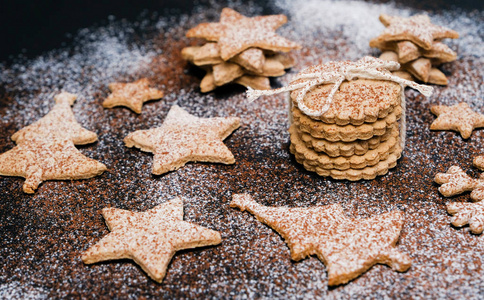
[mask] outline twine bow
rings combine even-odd
[[[268,95],[272,95],[302,89],[295,99],[299,109],[307,115],[313,117],[317,117],[321,116],[329,109],[335,94],[339,89],[340,85],[345,81],[351,81],[359,78],[391,81],[397,83],[402,87],[401,96],[402,115],[400,139],[401,145],[403,150],[405,143],[405,133],[406,127],[405,116],[406,106],[405,101],[404,88],[407,86],[417,90],[428,98],[434,92],[432,87],[425,85],[421,85],[411,81],[393,75],[388,71],[394,71],[400,69],[400,64],[392,61],[386,61],[376,58],[367,56],[355,62],[351,62],[343,64],[334,71],[319,71],[307,73],[303,73],[295,77],[291,84],[287,86],[272,90],[255,90],[249,87],[247,91],[247,96],[249,101],[254,101],[261,96]],[[324,84],[334,84],[326,99],[324,106],[318,110],[307,107],[303,100],[306,95],[312,88]]]

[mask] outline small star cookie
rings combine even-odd
[[[135,212],[114,208],[103,208],[102,214],[109,229],[110,233],[83,253],[82,259],[85,264],[90,264],[108,260],[125,259],[132,259],[154,280],[161,283],[166,274],[168,265],[176,251],[219,244],[221,240],[220,233],[195,224],[183,221],[183,201],[179,198],[175,198],[144,212]]]
[[[142,109],[143,103],[150,100],[159,99],[163,96],[163,92],[153,88],[149,88],[149,82],[147,78],[143,78],[131,83],[110,83],[108,86],[112,93],[105,99],[103,103],[103,107],[107,108],[111,108],[117,106],[125,106],[137,113],[140,114]]]
[[[417,15],[407,18],[395,16],[391,16],[384,14],[380,14],[380,20],[386,27],[382,34],[370,42],[370,44],[381,44],[382,42],[407,40],[412,42],[424,49],[431,50],[434,40],[440,40],[444,38],[459,38],[459,33],[441,26],[435,25],[431,23],[430,18],[426,15]]]
[[[78,96],[64,91],[54,97],[56,104],[49,113],[42,118],[30,125],[21,129],[12,135],[11,139],[18,144],[26,140],[30,140],[34,138],[54,138],[71,140],[75,145],[82,145],[91,143],[97,141],[97,136],[95,133],[81,127],[77,122],[71,109],[71,107]]]
[[[469,138],[475,128],[480,128],[484,127],[484,115],[474,112],[467,103],[462,102],[453,106],[439,105],[431,106],[431,112],[439,117],[431,124],[430,129],[433,130],[450,130],[459,131],[462,137],[465,139]]]
[[[154,153],[154,160],[152,173],[158,175],[180,168],[190,161],[197,161],[217,163],[232,164],[235,162],[234,156],[227,147],[223,144],[223,140],[231,134],[236,129],[240,126],[240,119],[235,117],[201,118],[193,116],[175,104],[170,110],[164,122],[161,127],[145,130],[140,130],[129,134],[124,140],[126,146],[131,147],[135,146],[145,151]]]
[[[396,211],[365,219],[351,219],[346,217],[341,206],[337,204],[304,208],[272,207],[263,206],[254,201],[249,194],[239,194],[233,196],[230,207],[238,207],[242,211],[246,210],[255,215],[258,220],[268,225],[278,232],[285,240],[291,251],[291,258],[297,261],[311,255],[315,255],[326,264],[328,271],[329,285],[333,286],[343,284],[359,276],[377,263],[387,264],[394,270],[402,272],[407,270],[411,264],[410,258],[395,248],[403,225],[403,213]]]
[[[210,41],[217,41],[220,49],[221,58],[226,61],[245,50],[249,48],[259,48],[267,50],[288,52],[293,49],[301,49],[300,45],[294,42],[288,40],[276,34],[274,31],[287,22],[287,17],[283,15],[258,16],[251,18],[246,17],[229,8],[223,8],[219,23],[203,23],[189,30],[185,36],[192,37],[204,38]]]
[[[206,43],[205,45],[199,46],[187,47],[182,49],[182,55],[184,59],[189,61],[198,66],[208,66],[222,63],[225,61],[220,56],[220,50],[217,43]],[[265,59],[264,52],[260,49],[254,48],[249,48],[229,60],[253,72],[262,72]]]

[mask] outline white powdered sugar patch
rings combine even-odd
[[[88,28],[80,30],[73,43],[73,48],[54,50],[30,61],[21,61],[14,64],[9,68],[4,68],[0,74],[1,82],[6,88],[6,92],[11,93],[22,91],[22,96],[14,98],[14,103],[23,103],[21,109],[27,120],[35,114],[41,116],[48,112],[53,103],[53,97],[61,91],[65,91],[79,95],[79,101],[87,101],[92,102],[94,93],[106,87],[109,83],[142,71],[147,72],[148,64],[158,52],[147,45],[138,45],[129,41],[133,34],[134,28],[124,31],[118,30],[124,23],[113,21],[110,25],[100,28]],[[6,112],[5,118],[13,118],[10,114],[18,114],[18,110],[13,109]],[[39,107],[39,101],[28,101],[29,98],[42,99],[42,106]],[[82,118],[83,114],[77,117],[80,122],[87,121]]]
[[[38,299],[36,300],[44,299],[48,299],[48,294],[43,289],[30,286],[25,286],[18,282],[10,282],[12,283],[4,284],[0,285],[0,299],[22,299],[29,300]]]

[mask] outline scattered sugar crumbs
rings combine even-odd
[[[465,100],[477,111],[484,112],[482,79],[484,75],[484,12],[453,10],[430,14],[432,22],[459,31],[461,38],[444,41],[458,53],[458,60],[442,67],[449,79],[448,87],[437,87],[434,95],[427,99],[412,90],[407,90],[407,147],[397,167],[384,176],[372,181],[351,182],[330,180],[305,171],[288,152],[287,104],[282,95],[262,98],[253,103],[246,102],[243,88],[236,86],[201,95],[198,86],[201,76],[180,58],[180,49],[194,42],[184,37],[185,31],[201,22],[217,22],[222,7],[229,6],[250,17],[266,11],[255,1],[248,5],[235,1],[222,4],[212,1],[197,7],[192,13],[179,16],[161,16],[149,13],[134,23],[110,18],[108,25],[79,30],[69,47],[53,50],[31,60],[19,58],[12,66],[0,68],[0,83],[6,94],[0,101],[1,153],[14,146],[9,137],[16,131],[45,115],[54,105],[53,96],[62,90],[80,95],[72,108],[80,125],[99,134],[98,143],[78,148],[86,155],[104,163],[110,168],[102,176],[87,180],[67,182],[45,181],[33,197],[21,193],[21,179],[0,177],[1,234],[0,257],[7,258],[0,269],[0,298],[16,297],[38,299],[49,297],[87,296],[97,292],[104,297],[257,298],[428,298],[472,299],[484,293],[483,237],[470,234],[468,228],[456,229],[450,225],[450,217],[445,211],[446,200],[438,192],[432,177],[455,164],[477,176],[478,172],[472,167],[472,158],[482,150],[483,131],[477,130],[468,141],[453,132],[431,132],[428,128],[434,118],[429,109],[432,104],[452,105]],[[289,249],[278,234],[249,215],[227,207],[233,193],[249,193],[263,205],[307,206],[340,203],[349,217],[367,217],[397,209],[405,211],[406,220],[398,248],[412,257],[414,263],[407,273],[398,273],[385,266],[375,266],[359,278],[345,285],[328,290],[326,267],[314,256],[297,263],[290,261]],[[111,206],[138,211],[143,211],[176,196],[184,197],[185,219],[221,232],[223,241],[219,246],[180,252],[173,258],[162,285],[154,284],[133,264],[123,260],[86,267],[80,260],[80,253],[108,232],[99,211],[104,207]],[[274,87],[286,84],[304,67],[332,60],[355,60],[365,55],[378,55],[377,51],[368,47],[368,42],[384,29],[377,17],[380,13],[408,16],[421,12],[391,2],[383,4],[359,1],[277,0],[267,4],[272,10],[288,15],[288,23],[276,31],[281,35],[302,44],[304,49],[295,52],[297,65],[286,75],[271,82]],[[236,164],[230,166],[194,162],[163,176],[151,176],[151,154],[124,147],[122,140],[129,132],[161,125],[170,107],[176,103],[199,117],[240,116],[243,125],[224,141],[236,158]],[[114,81],[130,81],[147,76],[153,86],[166,92],[162,100],[145,104],[141,116],[122,108],[106,110],[100,105],[108,93],[107,84]],[[469,195],[455,197],[451,201],[468,201]]]

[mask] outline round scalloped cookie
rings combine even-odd
[[[307,147],[317,152],[322,152],[331,157],[345,156],[346,157],[356,155],[363,155],[370,150],[377,148],[381,143],[387,140],[391,137],[396,137],[400,134],[397,125],[390,128],[387,128],[385,133],[381,136],[375,136],[367,140],[356,140],[352,142],[331,142],[324,139],[317,139],[308,134],[298,130],[301,139]]]
[[[318,153],[311,149],[307,148],[299,136],[294,125],[289,128],[291,142],[290,149],[291,153],[303,159],[309,165],[311,165],[325,169],[336,169],[340,170],[355,169],[360,169],[377,164],[379,162],[386,159],[390,153],[394,152],[394,151],[398,145],[399,137],[391,137],[377,148],[369,151],[363,155],[360,156],[356,155],[349,157],[331,157],[322,153]]]
[[[327,177],[329,176],[333,178],[333,179],[342,180],[346,179],[351,181],[366,180],[371,180],[376,178],[376,176],[381,176],[386,174],[392,168],[396,166],[398,160],[401,156],[402,149],[398,145],[394,152],[389,155],[388,158],[379,162],[375,166],[366,167],[362,169],[349,169],[345,170],[327,169],[322,168],[314,166],[309,164],[301,157],[295,156],[297,162],[303,165],[306,170],[314,172],[321,176]]]
[[[297,125],[300,131],[310,134],[313,138],[325,139],[334,142],[338,141],[351,142],[358,139],[363,140],[367,140],[375,136],[380,136],[384,134],[388,128],[397,125],[397,120],[401,117],[402,109],[399,105],[389,115],[370,124],[365,123],[360,125],[346,125],[342,126],[335,124],[327,124],[321,121],[315,120],[307,116],[296,107],[292,107],[292,115],[294,123]]]
[[[396,106],[400,105],[402,97],[404,97],[401,86],[397,83],[383,80],[361,79],[343,82],[334,96],[331,104],[326,112],[320,116],[311,118],[317,119],[330,124],[345,125],[349,124],[356,125],[360,125],[364,123],[370,123],[387,116]],[[303,97],[302,103],[311,110],[318,110],[325,105],[328,96],[334,84],[324,84],[313,88]],[[302,71],[297,76],[307,74],[312,72],[321,71],[329,72],[336,71],[345,66],[346,62],[332,62],[326,64],[312,67]],[[290,93],[294,106],[298,107],[297,97],[303,92],[301,88]],[[291,83],[298,83],[308,79],[299,79]]]

